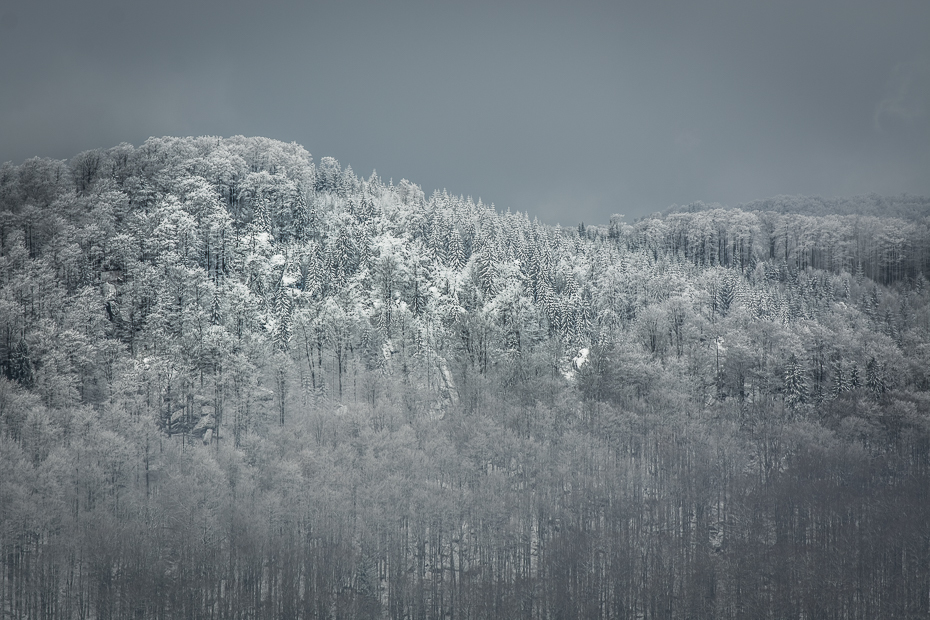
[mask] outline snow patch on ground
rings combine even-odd
[[[586,346],[585,348],[580,349],[578,354],[573,360],[573,365],[575,369],[579,370],[587,363],[590,351]]]
[[[562,371],[562,375],[569,381],[575,381],[576,372],[580,370],[584,365],[588,363],[590,351],[588,347],[584,347],[579,350],[577,355],[571,360],[571,364],[569,368]]]

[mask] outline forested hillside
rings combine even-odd
[[[926,222],[930,217],[930,202],[927,198],[904,194],[897,196],[885,197],[874,194],[869,195],[826,199],[821,197],[797,196],[781,196],[753,201],[734,208],[745,211],[769,211],[785,214],[792,214],[823,217],[853,215],[903,219]],[[728,208],[721,205],[697,202],[684,206],[675,205],[666,210],[663,214],[703,211]]]
[[[0,618],[926,618],[930,613],[930,292],[930,203],[924,199],[774,199],[727,210],[695,205],[632,222],[554,227],[443,192],[427,197],[415,183],[361,178],[329,157],[315,162],[302,147],[260,138],[162,138],[80,154],[70,161],[32,160],[0,168]]]

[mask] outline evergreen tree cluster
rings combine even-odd
[[[315,161],[301,146],[260,138],[163,138],[82,153],[69,161],[35,159],[0,169],[0,615],[15,618],[553,618],[924,617],[930,613],[930,329],[930,208],[916,197],[838,201],[780,198],[727,209],[694,205],[628,223],[619,215],[604,225],[552,226],[443,191],[427,197],[415,183],[359,177],[330,157]]]

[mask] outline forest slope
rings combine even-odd
[[[67,162],[36,159],[0,168],[0,543],[0,612],[8,617],[433,618],[926,617],[930,610],[930,300],[930,234],[924,199],[893,198],[894,213],[786,207],[782,197],[734,209],[690,208],[627,223],[619,215],[603,226],[553,227],[439,191],[428,198],[416,184],[360,178],[329,157],[315,163],[304,148],[264,138],[161,138],[82,154]]]

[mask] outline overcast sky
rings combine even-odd
[[[382,1],[286,2],[167,0],[136,3],[119,0],[0,0],[0,161],[20,162],[31,156],[67,158],[85,149],[141,142],[153,135],[259,135],[302,144],[317,159],[331,155],[366,178],[376,168],[382,178],[414,180],[428,193],[443,188],[554,223],[605,222],[612,212],[632,217],[697,200],[730,204],[781,194],[849,195],[868,192],[930,194],[930,6],[926,0],[635,1],[631,2]]]

